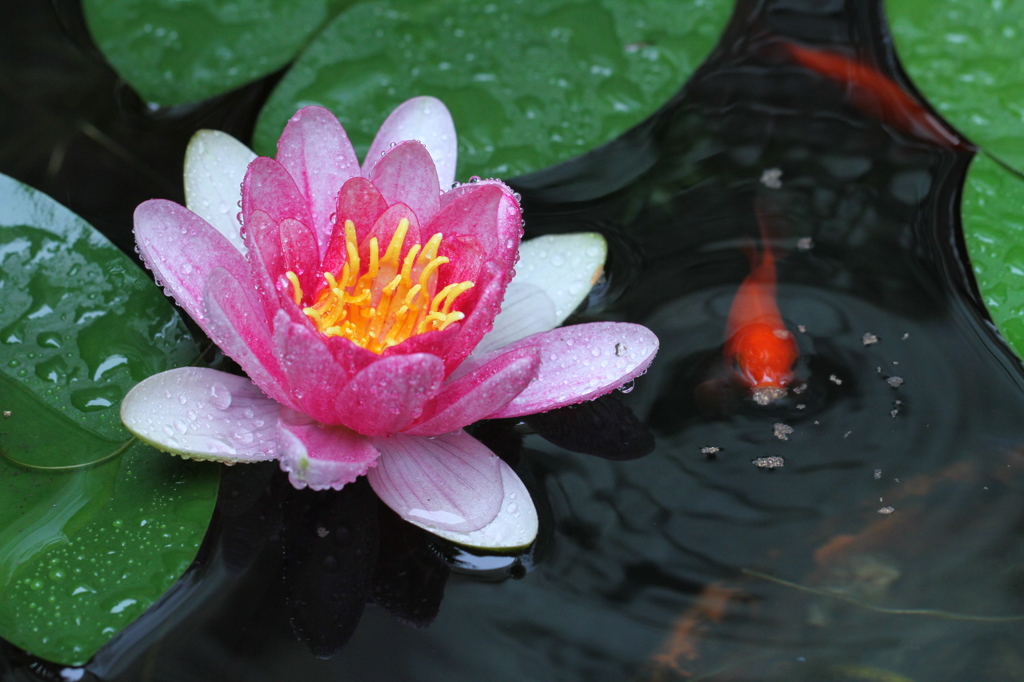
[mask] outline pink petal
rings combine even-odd
[[[245,256],[248,262],[252,283],[265,307],[267,319],[272,319],[276,311],[280,306],[280,297],[270,271],[280,272],[279,253],[271,248],[268,254],[264,255],[256,238],[274,229],[276,225],[263,211],[256,211],[249,215],[244,244]],[[269,246],[273,245],[272,241]]]
[[[334,489],[339,490],[345,485],[354,481],[376,464],[379,453],[369,439],[341,426],[329,426],[311,421],[295,413],[283,415],[279,421],[278,438],[281,452],[280,467],[289,474],[289,479],[293,486],[300,489],[307,486],[314,490]]]
[[[368,261],[369,241],[373,236],[378,239],[379,256],[383,256],[402,218],[408,219],[409,224],[402,252],[402,257],[412,244],[421,243],[420,238],[419,222],[415,213],[406,204],[396,203],[389,207],[380,214],[369,229],[365,231],[359,246],[360,257],[364,263]],[[347,248],[343,224],[339,223],[335,230],[321,269],[335,273],[339,272],[347,259]]]
[[[278,142],[277,159],[293,178],[309,207],[319,247],[317,253],[323,253],[333,227],[332,215],[336,209],[339,190],[348,179],[360,175],[359,163],[349,138],[335,116],[327,109],[317,106],[307,106],[297,112],[289,121]]]
[[[122,401],[121,418],[127,428],[142,440],[160,449],[189,458],[231,462],[253,462],[278,457],[276,426],[280,405],[264,395],[260,389],[247,379],[208,368],[183,367],[156,374],[137,384]]]
[[[420,222],[415,212],[407,205],[399,202],[392,205],[377,218],[370,230],[363,238],[360,245],[361,255],[368,252],[370,238],[377,237],[379,252],[382,257],[394,235],[400,222],[403,218],[409,221],[402,256],[407,252],[409,247],[414,244],[423,244],[425,240],[420,228]]]
[[[266,318],[271,321],[283,310],[292,321],[308,323],[308,319],[294,302],[293,287],[284,274],[285,270],[280,241],[280,229],[263,211],[255,211],[249,216],[246,233],[246,257],[249,262],[252,284],[262,303]]]
[[[247,294],[247,289],[229,272],[222,268],[215,268],[210,274],[204,294],[204,305],[207,315],[206,331],[217,346],[226,354],[237,362],[251,379],[275,400],[287,405],[292,405],[283,374],[274,355],[269,326],[264,315],[254,307]]]
[[[274,331],[274,340],[277,356],[296,408],[323,424],[339,424],[334,400],[339,392],[352,377],[336,361],[325,343],[325,337],[309,326],[279,319]]]
[[[340,418],[344,424],[365,435],[380,436],[396,432],[407,426],[420,415],[426,403],[437,394],[443,377],[443,363],[439,358],[426,354],[385,356],[366,367],[339,392],[337,398],[337,410]]]
[[[344,184],[339,195],[336,209],[337,217],[337,223],[343,227],[345,220],[352,220],[355,226],[358,237],[362,241],[378,218],[387,209],[388,204],[377,188],[367,179],[360,177],[354,177]]]
[[[478,190],[479,188],[487,186],[498,186],[512,195],[512,191],[502,180],[492,179],[485,179],[473,182],[460,184],[447,190],[441,195],[440,202],[441,208],[464,195]]]
[[[258,217],[267,215],[260,210],[250,216],[246,231],[246,239],[248,243],[254,243],[268,280],[276,284],[290,271],[296,274],[304,293],[311,296],[317,287],[322,282],[316,237],[312,230],[301,222],[293,219],[285,219],[278,224],[272,221],[268,216],[264,219]],[[292,297],[291,284],[286,292]]]
[[[408,100],[395,109],[382,125],[369,149],[363,168],[363,174],[368,177],[378,159],[394,144],[408,140],[417,140],[425,146],[433,160],[441,187],[450,187],[455,177],[457,154],[457,141],[455,129],[450,113],[440,100],[426,95]]]
[[[478,283],[481,276],[481,269],[487,258],[477,239],[469,235],[446,235],[438,255],[447,257],[451,260],[439,270],[438,289],[449,284],[470,281]],[[464,293],[458,300],[462,303],[469,299]]]
[[[417,524],[431,532],[454,543],[487,550],[507,551],[528,547],[536,538],[539,527],[537,512],[528,490],[512,469],[504,462],[499,460],[504,495],[497,516],[485,526],[476,530],[464,533],[433,528]],[[408,521],[416,523],[414,518]]]
[[[345,337],[337,336],[333,337],[325,337],[325,342],[335,361],[343,370],[347,376],[353,377],[366,367],[380,359],[379,355],[359,346]]]
[[[448,238],[460,235],[474,236],[487,258],[494,260],[510,271],[515,262],[518,247],[522,234],[522,215],[518,204],[507,187],[491,184],[478,186],[475,191],[468,192],[444,206],[422,230],[426,234],[442,233]]]
[[[658,348],[658,338],[648,329],[635,323],[597,322],[561,328],[528,337],[502,349],[499,353],[519,351],[527,347],[535,347],[540,351],[541,364],[538,376],[525,390],[504,408],[489,416],[494,418],[519,416],[541,412],[591,399],[609,392],[642,374],[651,363]]]
[[[466,304],[472,306],[471,313],[462,321],[459,334],[444,357],[446,370],[446,375],[454,371],[473,351],[485,335],[491,331],[495,317],[499,311],[507,280],[508,274],[495,264],[489,262],[484,265],[474,288],[465,293],[466,298],[475,297]],[[461,310],[463,302],[461,296],[452,308]]]
[[[405,431],[406,434],[430,436],[449,432],[472,423],[502,409],[525,389],[537,376],[540,365],[539,349],[534,347],[502,355],[471,372],[446,384],[434,402],[437,408],[431,416]]]
[[[332,273],[339,272],[347,258],[346,235],[344,225],[347,220],[351,220],[355,226],[357,237],[361,243],[379,217],[387,208],[387,202],[371,182],[361,177],[353,177],[343,185],[339,194],[336,210],[336,220],[325,252],[321,269]]]
[[[250,164],[242,185],[242,203],[243,225],[246,230],[248,217],[255,211],[264,211],[277,225],[289,218],[296,220],[313,229],[314,223],[308,202],[295,183],[294,179],[280,163],[267,157],[259,157]],[[319,259],[319,250],[315,257]]]
[[[485,527],[498,515],[504,492],[498,458],[483,445],[461,430],[433,438],[399,435],[372,439],[381,454],[378,466],[369,472],[368,480],[380,499],[405,519],[429,530],[436,529],[466,533]]]
[[[405,141],[387,151],[368,176],[390,205],[401,202],[413,209],[422,224],[426,222],[439,210],[440,190],[437,173],[432,159],[424,146],[417,141]]]
[[[444,358],[461,333],[462,322],[454,322],[444,329],[439,331],[431,331],[412,336],[400,343],[385,349],[381,355],[385,357],[393,355],[403,355],[417,353],[427,353]]]
[[[175,203],[163,200],[150,200],[139,205],[134,213],[136,241],[142,257],[157,279],[198,324],[206,328],[206,316],[202,300],[204,287],[211,271],[218,266],[224,268],[241,281],[248,279],[248,267],[244,258],[225,236],[189,210]]]

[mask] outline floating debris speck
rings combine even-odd
[[[803,251],[808,251],[814,247],[814,243],[812,237],[803,237],[798,240],[796,244],[797,249]]]
[[[317,528],[316,532],[317,532],[318,537],[323,538],[327,537],[331,532],[326,528],[321,526]]]
[[[901,340],[907,340],[909,337],[910,336],[908,332],[902,335]]]
[[[760,180],[762,184],[770,189],[779,189],[782,187],[782,183],[781,179],[783,171],[778,168],[771,168],[763,171]]]
[[[887,377],[886,381],[891,387],[896,388],[902,385],[904,381],[901,377],[897,376],[892,376],[888,378]]]
[[[701,448],[701,453],[707,456],[713,456],[720,452],[722,448],[715,446],[706,446]]]
[[[751,396],[755,403],[761,406],[765,406],[777,400],[784,398],[787,394],[787,389],[783,387],[765,386],[760,386],[752,389]]]
[[[893,506],[885,506],[877,510],[879,514],[887,515],[891,514],[895,511]]]
[[[794,432],[794,428],[783,423],[775,423],[773,428],[775,437],[781,440],[788,440],[788,436]]]
[[[6,418],[10,418],[12,415],[12,411],[8,410],[4,410],[6,411],[3,411],[3,417]]]
[[[846,438],[847,438],[854,432],[851,430],[846,432],[845,432],[843,437]]]
[[[802,384],[795,386],[791,389],[795,395],[800,395],[806,390],[807,386],[806,384]]]
[[[753,464],[759,468],[772,469],[783,467],[785,463],[784,458],[777,456],[770,456],[766,457],[760,457],[752,461]]]
[[[802,324],[798,324],[800,325],[797,325],[798,331],[801,333],[806,333],[806,326]]]
[[[873,344],[878,343],[879,339],[877,336],[869,332],[868,332],[863,335],[862,339],[863,345],[867,346]]]
[[[839,379],[835,374],[831,374],[833,375],[830,375],[829,380],[837,385],[841,385],[843,383],[841,379]]]
[[[806,405],[804,404],[797,404],[795,409],[802,410],[806,409]]]
[[[882,471],[883,470],[875,468],[873,473],[874,479],[878,480],[879,479],[880,479],[882,475]]]

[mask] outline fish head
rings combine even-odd
[[[745,325],[737,330],[727,341],[725,351],[726,358],[732,361],[734,370],[742,382],[749,386],[756,402],[763,405],[786,395],[786,388],[793,380],[793,366],[798,356],[797,346],[793,335],[784,327],[761,322]]]

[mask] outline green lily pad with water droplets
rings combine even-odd
[[[379,125],[396,105],[415,95],[432,95],[442,100],[452,112],[459,138],[459,179],[470,175],[510,177],[556,164],[613,139],[651,114],[677,91],[715,45],[734,5],[730,0],[497,0],[484,3],[461,0],[420,0],[416,1],[360,3],[343,12],[309,44],[279,84],[259,117],[254,142],[256,151],[270,155],[285,124],[298,108],[312,103],[326,106],[338,115],[360,155],[365,154]]]
[[[83,0],[83,9],[89,29],[98,46],[118,73],[148,102],[164,105],[188,103],[221,94],[276,71],[293,59],[310,38],[350,0]]]
[[[0,636],[36,655],[65,664],[80,664],[163,594],[193,560],[211,518],[218,489],[218,467],[174,459],[138,442],[120,425],[118,404],[131,385],[156,372],[194,362],[198,350],[171,304],[145,274],[92,227],[48,197],[5,176],[0,176],[0,405],[0,613]]]
[[[3,423],[2,451],[6,457],[26,465],[51,468],[86,464],[110,453],[112,445],[123,443],[132,435],[120,424],[119,402],[132,386],[154,373],[194,362],[199,351],[169,300],[134,263],[83,220],[44,195],[5,176],[0,176],[0,397],[3,409],[12,413]]]
[[[964,232],[973,270],[984,302],[997,326],[1019,356],[1024,357],[1024,180],[984,156],[978,156],[973,161],[968,173],[962,204]]]
[[[1024,3],[1020,0],[887,0],[886,7],[899,57],[917,87],[942,116],[981,147],[1019,169],[1024,169],[1024,69],[1021,62],[1024,49]]]

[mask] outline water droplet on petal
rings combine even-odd
[[[223,384],[218,383],[211,385],[210,392],[210,399],[212,404],[218,409],[225,410],[230,406],[232,398],[230,391]]]

